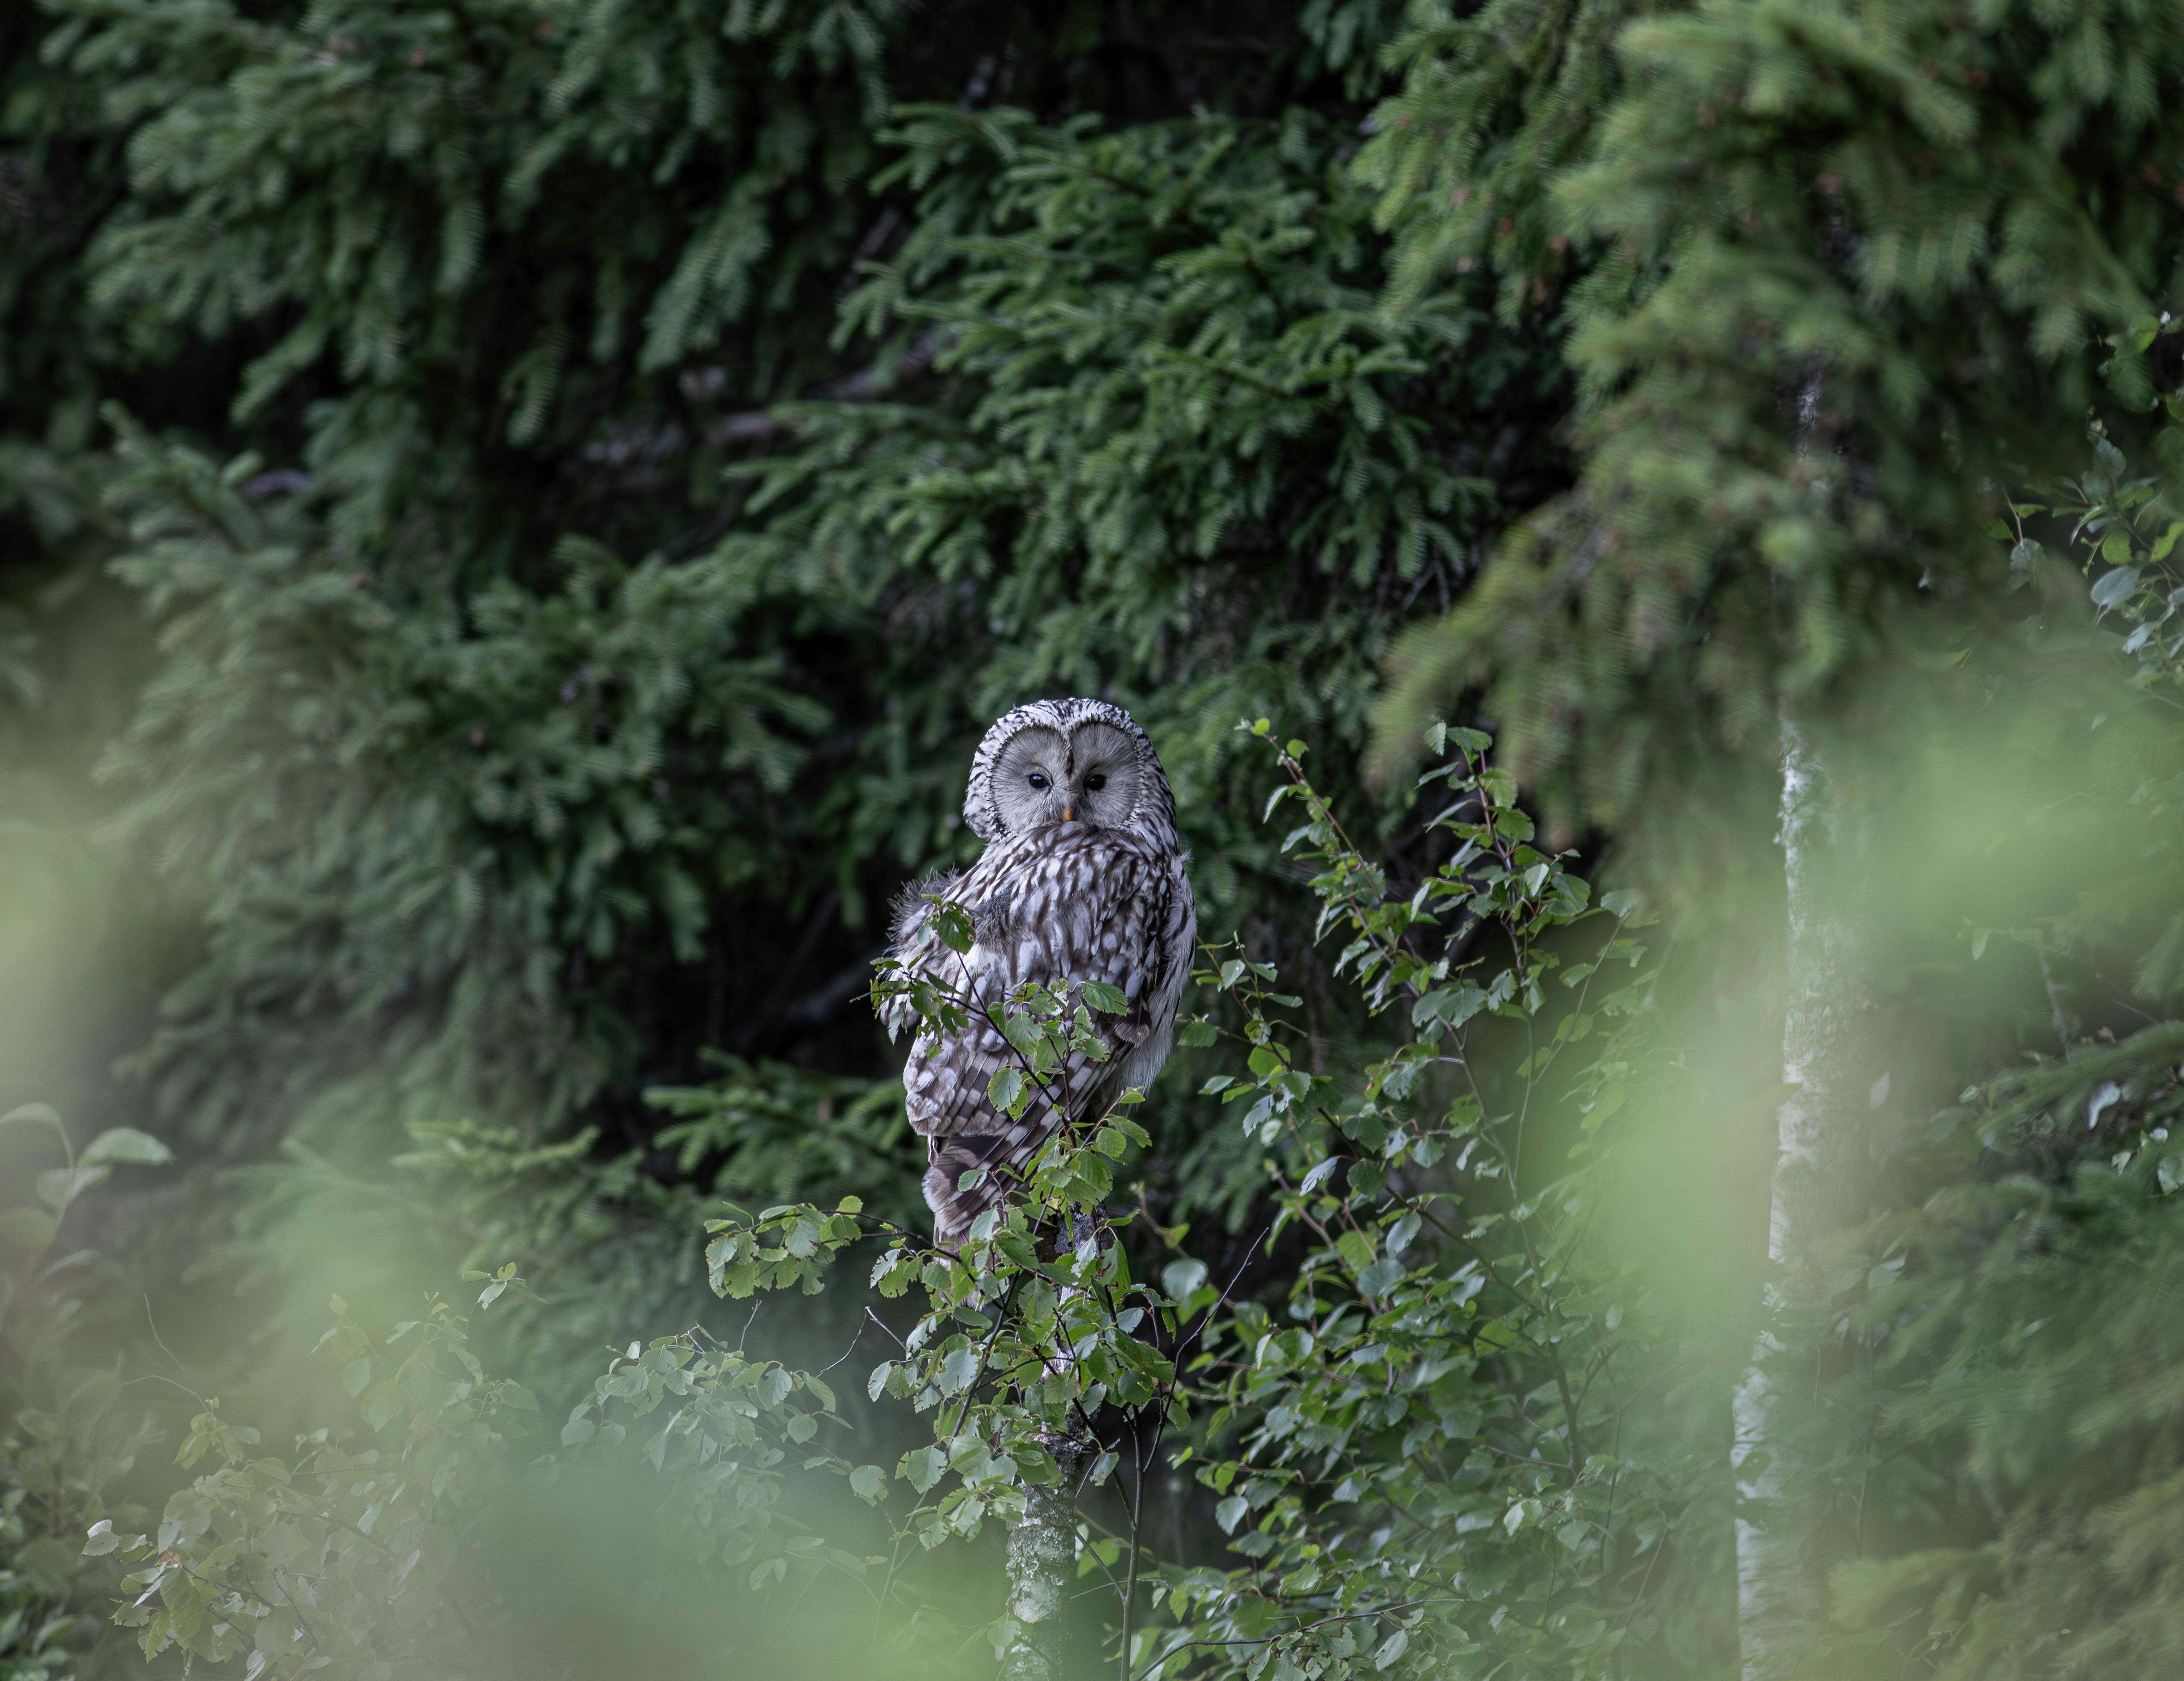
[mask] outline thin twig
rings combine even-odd
[[[845,1350],[844,1355],[814,1375],[822,1377],[846,1361],[855,1350],[861,1338],[864,1327],[861,1321],[850,1344]],[[870,1311],[868,1307],[866,1311],[869,1316]]]

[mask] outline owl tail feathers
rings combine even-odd
[[[1010,1141],[1002,1137],[971,1134],[956,1134],[931,1140],[930,1164],[923,1182],[924,1198],[935,1216],[935,1243],[946,1249],[956,1249],[970,1236],[972,1226],[981,1214],[1002,1204],[1012,1183],[1002,1167]],[[960,1187],[962,1176],[981,1167],[987,1170],[985,1177],[967,1191]]]

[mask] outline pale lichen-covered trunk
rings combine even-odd
[[[1072,1433],[1043,1438],[1061,1474],[1052,1486],[1025,1486],[1026,1514],[1011,1529],[1005,1559],[1008,1581],[1007,1614],[1017,1623],[1017,1632],[1001,1656],[1000,1681],[1058,1681],[1065,1673],[1065,1634],[1061,1615],[1076,1564],[1076,1477],[1091,1448],[1084,1436]],[[1068,1212],[1066,1236],[1072,1249],[1097,1241],[1097,1225],[1091,1211],[1073,1206]],[[1065,1370],[1075,1363],[1066,1343],[1047,1353],[1050,1370]]]
[[[1018,1627],[1001,1656],[1000,1681],[1060,1681],[1066,1672],[1066,1636],[1062,1614],[1074,1571],[1076,1539],[1075,1472],[1083,1454],[1076,1443],[1061,1443],[1053,1448],[1063,1474],[1054,1485],[1026,1488],[1026,1514],[1011,1529],[1005,1558],[1009,1583],[1008,1612]]]
[[[1783,1491],[1803,1467],[1805,1455],[1791,1422],[1776,1328],[1827,1288],[1815,1265],[1814,1245],[1841,1224],[1847,1156],[1856,1121],[1849,1111],[1851,1043],[1863,990],[1863,960],[1853,912],[1853,877],[1836,792],[1803,733],[1784,715],[1780,844],[1784,851],[1789,928],[1783,1077],[1791,1093],[1777,1110],[1777,1153],[1772,1183],[1769,1250],[1780,1272],[1767,1289],[1763,1326],[1734,1401],[1734,1457],[1740,1510],[1736,1525],[1739,1634],[1744,1681],[1775,1681],[1792,1674],[1812,1649],[1825,1608],[1819,1562],[1806,1552],[1807,1529],[1795,1522]]]

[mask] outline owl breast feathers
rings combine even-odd
[[[929,1141],[925,1191],[940,1244],[960,1244],[979,1214],[1003,1201],[1065,1116],[1095,1121],[1128,1089],[1147,1088],[1166,1059],[1195,941],[1195,910],[1167,783],[1149,741],[1120,708],[1072,699],[1018,708],[993,726],[974,762],[965,815],[989,847],[968,869],[912,888],[898,907],[892,955],[911,971],[933,979],[965,1004],[970,1019],[957,1035],[921,1026],[903,1075],[910,1122]],[[1128,1000],[1122,1015],[1092,1015],[1106,1059],[1074,1054],[1017,1119],[995,1110],[986,1094],[993,1075],[1017,1058],[983,1010],[1024,983],[1067,980],[1112,985]],[[964,906],[975,933],[970,951],[958,955],[938,938],[927,894]],[[913,1026],[905,1002],[892,1005],[889,1028]],[[967,1191],[960,1180],[976,1168],[985,1177]]]

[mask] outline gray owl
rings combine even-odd
[[[1095,981],[1116,987],[1128,1002],[1124,1014],[1092,1018],[1110,1054],[1104,1062],[1077,1055],[1063,1068],[1067,1084],[1035,1097],[1019,1121],[995,1110],[987,1097],[989,1079],[1011,1055],[1000,1031],[975,1011],[958,1036],[920,1030],[903,1075],[910,1122],[929,1143],[924,1188],[939,1244],[959,1245],[980,1213],[1000,1203],[1061,1121],[1061,1102],[1081,1119],[1095,1119],[1127,1089],[1147,1088],[1171,1051],[1173,1021],[1195,945],[1195,913],[1168,783],[1150,742],[1124,710],[1100,701],[1073,699],[1033,703],[1008,712],[989,730],[972,762],[964,809],[969,827],[989,844],[975,864],[908,891],[897,909],[891,954],[906,967],[984,1005],[1027,982]],[[929,924],[926,893],[961,905],[971,916],[976,939],[967,955],[950,950]],[[911,1025],[907,1004],[894,1004],[889,1028]],[[961,1176],[981,1167],[985,1178],[964,1191]]]

